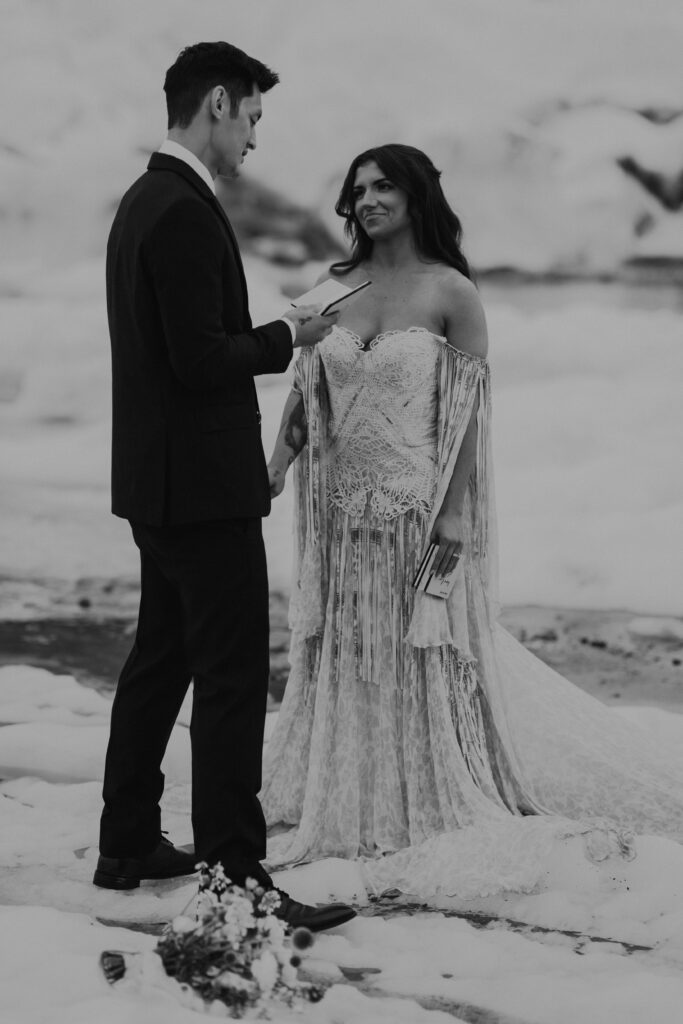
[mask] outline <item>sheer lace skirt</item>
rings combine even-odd
[[[431,836],[514,811],[523,803],[493,723],[492,714],[478,681],[476,663],[470,652],[445,643],[439,646],[415,647],[406,639],[413,611],[412,577],[427,540],[427,517],[416,509],[390,520],[379,518],[368,508],[363,517],[352,517],[333,505],[327,515],[329,582],[324,627],[318,636],[306,637],[294,630],[291,648],[291,671],[276,730],[265,753],[265,785],[261,796],[268,823],[299,826],[287,836],[278,836],[269,848],[269,862],[306,860],[326,856],[351,857],[393,851],[417,844]],[[476,567],[467,565],[468,589],[477,588]]]
[[[551,847],[573,836],[585,846],[583,854],[599,861],[615,852],[632,857],[631,832],[655,833],[683,840],[683,755],[565,681],[491,620],[476,559],[466,554],[463,577],[451,600],[446,627],[450,642],[415,647],[412,578],[427,539],[428,519],[417,510],[387,521],[368,511],[359,519],[331,505],[327,520],[327,562],[329,570],[323,626],[314,636],[296,628],[292,634],[290,676],[275,732],[265,751],[262,801],[269,826],[274,826],[267,861],[275,866],[335,856],[365,858],[366,883],[372,888],[398,886],[426,898],[435,891],[469,896],[532,888],[542,876]]]

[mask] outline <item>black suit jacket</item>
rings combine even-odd
[[[180,524],[236,517],[262,517],[270,511],[269,489],[253,375],[285,371],[292,354],[291,331],[279,320],[252,330],[244,274],[238,247],[228,219],[210,189],[188,165],[175,157],[154,153],[146,171],[124,195],[111,228],[107,250],[107,300],[113,370],[112,510],[116,515],[153,525]]]

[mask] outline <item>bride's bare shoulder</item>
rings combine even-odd
[[[488,339],[485,315],[478,290],[472,281],[453,268],[446,268],[439,276],[439,305],[444,317],[446,339],[453,347],[484,359],[488,352]]]

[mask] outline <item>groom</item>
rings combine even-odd
[[[274,884],[259,862],[265,857],[266,826],[258,797],[269,669],[268,585],[260,519],[270,511],[269,486],[262,444],[254,375],[285,371],[295,347],[315,344],[328,333],[335,319],[301,308],[280,319],[252,329],[244,273],[235,236],[215,193],[214,178],[219,174],[234,176],[256,142],[255,129],[262,112],[262,95],[278,82],[277,74],[225,41],[186,47],[166,74],[169,137],[122,200],[111,229],[107,252],[107,297],[113,372],[112,512],[129,520],[141,560],[141,599],[135,642],[120,677],[113,707],[105,770],[99,858],[93,883],[111,889],[134,889],[142,879],[168,878],[193,872],[196,861],[222,862],[227,876],[240,885],[250,876],[269,889]],[[196,855],[176,848],[162,836],[159,803],[165,782],[160,766],[171,731],[192,678],[195,693],[190,730],[192,753],[192,815]],[[289,923],[321,930],[354,916],[348,906],[308,907],[281,893],[281,916]]]

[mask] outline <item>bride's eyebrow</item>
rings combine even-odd
[[[384,176],[376,179],[366,184],[372,185],[376,185],[384,183],[393,184],[393,182],[387,177]],[[363,189],[368,186],[365,184],[357,184],[353,186],[352,192]]]

